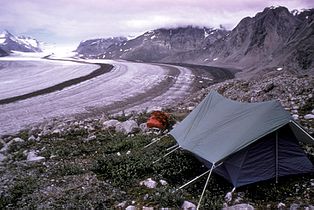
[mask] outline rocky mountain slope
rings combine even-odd
[[[0,57],[5,56],[9,55],[8,54],[7,52],[0,48]]]
[[[124,37],[111,37],[111,38],[104,39],[106,38],[91,39],[87,40],[81,42],[75,51],[82,56],[87,57],[99,56],[99,55],[104,53],[107,49],[108,48],[113,45],[114,46],[119,46],[123,43],[127,41],[128,40]]]
[[[160,61],[170,56],[180,53],[184,52],[203,48],[210,43],[212,43],[221,38],[229,32],[223,29],[201,28],[189,26],[188,27],[170,28],[167,29],[165,28],[149,31],[133,39],[120,44],[121,45],[112,45],[105,50],[101,55],[97,56],[99,58],[121,59],[141,61],[148,62],[156,61]],[[97,50],[94,54],[98,54]]]
[[[207,47],[196,52],[188,52],[183,55],[177,56],[173,58],[168,58],[169,61],[173,61],[180,62],[188,60],[188,62],[205,63],[211,65],[227,65],[237,66],[248,71],[255,69],[259,70],[271,67],[285,67],[303,71],[314,69],[313,55],[314,49],[314,35],[313,28],[314,10],[308,10],[296,15],[290,12],[284,7],[270,8],[266,8],[263,12],[257,13],[255,17],[251,18],[249,17],[245,18],[232,30],[230,34],[215,42]]]
[[[40,44],[37,40],[30,37],[21,36],[19,37],[16,36],[7,31],[3,31],[0,35],[0,48],[4,51],[8,53],[12,52],[11,51],[30,52],[41,52],[40,45]]]
[[[314,9],[306,10],[300,12],[294,11],[290,12],[286,7],[269,7],[258,13],[253,17],[247,17],[241,20],[237,26],[231,31],[220,29],[186,27],[167,29],[159,29],[147,32],[136,38],[117,45],[112,45],[106,49],[99,55],[100,51],[96,50],[92,55],[99,58],[122,59],[149,62],[162,62],[202,64],[218,66],[228,66],[237,67],[245,71],[243,75],[252,75],[259,70],[269,68],[283,68],[301,72],[313,72],[314,66],[314,20]]]

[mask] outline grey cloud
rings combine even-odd
[[[177,0],[173,1],[165,0],[117,0],[113,1],[109,0],[56,0],[52,1],[32,0],[9,0],[1,3],[0,12],[0,23],[2,28],[11,28],[16,32],[23,33],[34,30],[43,29],[51,32],[54,36],[63,37],[71,40],[84,39],[93,37],[97,37],[138,34],[148,30],[163,27],[182,25],[193,25],[218,27],[221,24],[231,28],[235,26],[244,16],[253,16],[267,6],[276,5],[281,5],[286,6],[290,9],[299,9],[313,7],[312,0],[231,0]]]

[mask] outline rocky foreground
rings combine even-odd
[[[102,116],[84,119],[58,119],[47,122],[23,131],[15,135],[2,136],[0,140],[0,208],[60,208],[137,209],[170,208],[174,209],[185,208],[195,208],[205,182],[204,178],[179,191],[174,192],[176,188],[207,170],[204,166],[190,154],[184,151],[178,151],[159,162],[152,163],[166,153],[166,149],[176,143],[172,138],[166,137],[159,131],[148,130],[145,123],[149,115],[148,113],[134,113],[128,116]],[[305,129],[313,135],[314,127],[314,100],[313,96],[314,80],[313,76],[296,74],[279,71],[275,71],[247,80],[235,79],[216,84],[201,90],[192,95],[177,107],[171,107],[167,109],[180,122],[207,94],[212,88],[230,99],[246,102],[255,102],[273,99],[278,99],[286,109],[291,112],[292,116],[303,125]],[[278,184],[273,180],[239,188],[231,195],[232,186],[219,176],[213,176],[206,191],[203,205],[203,209],[252,209],[256,208],[265,209],[314,209],[314,183],[313,174],[281,178]],[[314,148],[307,145],[303,146],[311,161],[314,161]],[[158,139],[158,142],[146,148],[144,146]]]

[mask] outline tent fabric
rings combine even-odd
[[[304,173],[313,171],[313,166],[299,146],[298,141],[302,141],[305,143],[314,143],[313,139],[292,120],[290,114],[276,101],[271,101],[259,103],[243,103],[230,100],[225,98],[216,92],[212,90],[207,97],[179,124],[170,133],[182,148],[191,152],[205,164],[209,168],[215,163],[223,161],[222,165],[213,170],[228,180],[236,187],[272,178],[276,176],[281,176],[292,174]]]

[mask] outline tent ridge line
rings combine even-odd
[[[301,130],[309,137],[310,137],[310,139],[314,141],[314,138],[306,131],[297,123],[293,120],[289,120],[291,121],[288,123],[293,123],[295,125]]]

